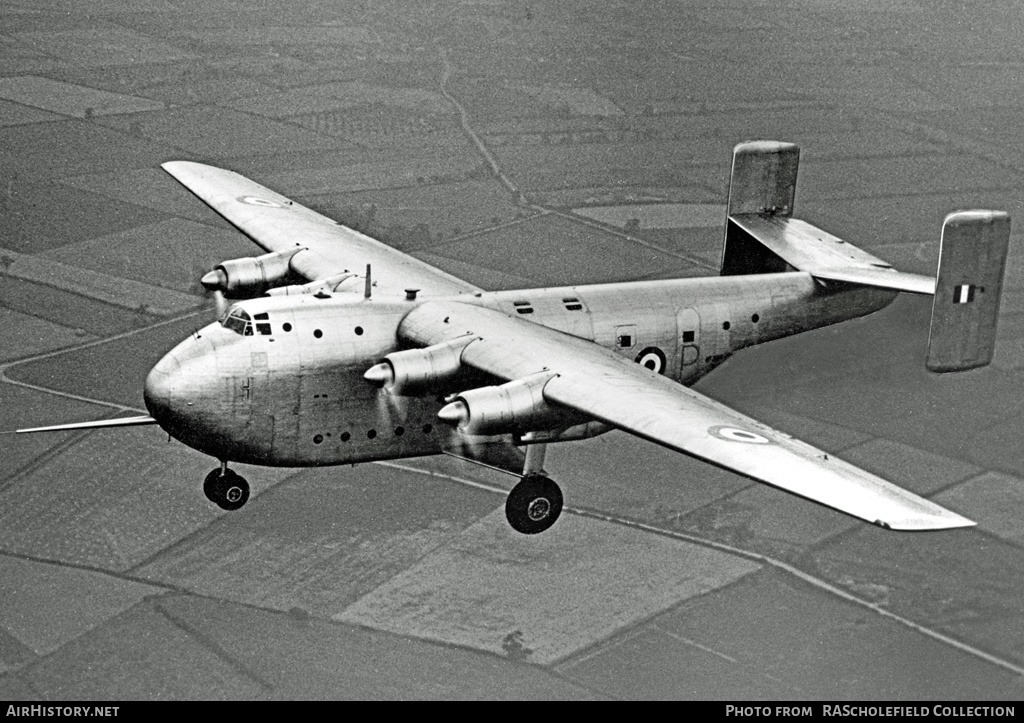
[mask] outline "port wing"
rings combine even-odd
[[[193,162],[175,161],[162,164],[163,168],[186,188],[265,250],[279,252],[302,247],[290,260],[290,268],[310,281],[330,279],[346,273],[361,273],[370,264],[376,288],[400,291],[415,289],[425,296],[445,296],[480,291],[477,287],[343,225],[232,171]],[[362,290],[358,279],[353,277],[352,290]]]

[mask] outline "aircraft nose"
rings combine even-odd
[[[144,399],[146,407],[152,417],[162,424],[173,413],[172,404],[177,385],[177,380],[180,375],[178,362],[174,354],[170,352],[158,362],[149,373],[144,383]]]

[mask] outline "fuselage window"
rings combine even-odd
[[[254,314],[254,319],[256,322],[256,330],[259,335],[272,335],[272,330],[269,321],[269,314],[266,312]]]

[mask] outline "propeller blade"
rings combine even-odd
[[[225,296],[222,290],[217,290],[212,292],[212,298],[213,296],[217,317],[218,319],[224,316],[231,304],[231,303]]]

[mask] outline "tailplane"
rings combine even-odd
[[[963,371],[987,365],[993,357],[1000,295],[1010,232],[1010,217],[1002,211],[983,210],[958,212],[947,216],[943,225],[938,278],[895,270],[890,264],[806,222],[792,217],[800,150],[794,144],[771,141],[751,141],[735,146],[721,270],[722,276],[805,271],[823,283],[834,282],[934,296],[926,367],[933,372]]]

